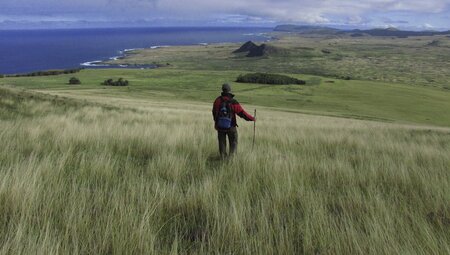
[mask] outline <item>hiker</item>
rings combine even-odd
[[[238,138],[237,128],[236,114],[247,121],[256,121],[256,119],[245,111],[241,106],[234,98],[234,96],[231,92],[231,86],[226,83],[222,85],[222,92],[220,96],[214,101],[212,112],[215,123],[215,128],[218,132],[219,151],[222,158],[223,158],[227,155],[226,148],[226,137],[228,136],[230,147],[230,155],[236,152],[237,148]]]

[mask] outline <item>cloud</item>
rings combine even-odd
[[[111,20],[138,19],[209,20],[226,21],[227,16],[230,23],[243,22],[287,22],[325,24],[341,21],[347,24],[366,24],[374,12],[383,15],[388,15],[394,12],[408,13],[410,18],[420,14],[430,14],[449,13],[450,0],[325,0],[321,1],[313,0],[192,0],[66,0],[16,0],[3,2],[0,11],[0,16],[4,16],[10,20],[12,16],[31,17],[44,17],[55,16],[76,17],[82,19],[102,19]]]
[[[283,22],[327,23],[330,22],[329,16],[356,17],[361,16],[375,12],[404,11],[408,12],[437,13],[444,11],[449,5],[449,0],[431,0],[427,1],[419,0],[411,0],[407,1],[403,0],[367,0],[363,1],[357,0],[328,0],[324,1],[308,0],[255,0],[251,1],[233,0],[222,1],[212,0],[192,0],[187,3],[183,0],[158,0],[155,5],[159,11],[170,14],[179,15],[194,16],[198,15],[231,14],[245,15],[253,17],[262,17]]]
[[[411,23],[409,21],[401,20],[395,20],[387,19],[382,21],[387,24],[407,24]]]

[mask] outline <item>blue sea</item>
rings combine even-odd
[[[88,66],[94,61],[101,61],[120,56],[128,49],[148,48],[158,46],[193,45],[226,42],[244,42],[249,40],[264,41],[268,39],[266,33],[273,30],[269,28],[179,28],[169,27],[171,28],[119,28],[97,29],[19,30],[6,30],[0,31],[0,74],[14,74],[53,69],[67,69]]]

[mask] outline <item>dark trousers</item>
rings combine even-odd
[[[236,127],[234,127],[227,131],[218,131],[218,135],[219,149],[220,155],[223,157],[227,155],[227,149],[226,151],[227,143],[226,138],[228,135],[228,138],[230,146],[230,152],[229,150],[230,155],[235,153],[237,150],[238,139],[238,135]]]

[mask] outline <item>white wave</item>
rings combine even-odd
[[[199,45],[208,46],[210,44],[206,43],[199,43]]]
[[[125,53],[138,50],[142,50],[144,48],[131,48],[129,49],[125,49],[121,52]]]
[[[153,49],[164,48],[171,47],[167,45],[157,45],[155,46],[151,46],[150,49]]]
[[[79,64],[82,66],[93,67],[108,66],[108,65],[103,64],[99,64],[103,62],[100,60],[95,60],[97,61],[92,61],[86,62]]]
[[[263,33],[247,33],[242,35],[247,36],[255,36],[266,37],[270,38],[270,35],[266,33],[262,32]]]

